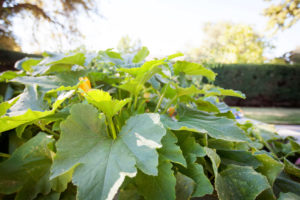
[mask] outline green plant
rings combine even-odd
[[[229,88],[242,91],[247,96],[246,100],[234,98],[226,98],[225,102],[231,102],[231,105],[244,106],[288,107],[300,107],[300,78],[299,80],[300,72],[300,65],[289,65],[267,64],[258,65],[254,64],[221,64],[211,69],[218,74],[214,83],[220,87]]]
[[[174,62],[171,60],[183,54],[175,54],[162,59],[143,62],[148,53],[145,47],[131,59],[125,59],[119,54],[111,50],[101,51],[95,56],[90,56],[79,53],[71,56],[58,56],[46,57],[42,60],[24,59],[18,63],[19,72],[5,72],[0,75],[1,80],[5,80],[15,88],[13,98],[0,104],[0,121],[1,143],[10,145],[7,149],[2,147],[0,169],[0,193],[3,199],[122,199],[178,199],[182,200],[197,197],[226,200],[231,200],[291,198],[297,199],[300,195],[299,170],[293,163],[299,154],[300,146],[291,138],[283,139],[274,133],[258,129],[250,123],[240,124],[236,122],[230,108],[217,98],[226,95],[244,98],[242,93],[196,82],[198,76],[204,76],[213,81],[216,73],[198,64],[181,61]]]

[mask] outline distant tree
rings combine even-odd
[[[297,48],[293,50],[284,54],[283,56],[285,59],[287,63],[294,64],[300,64],[300,46],[297,46],[299,47],[295,47]]]
[[[270,1],[274,2],[276,1],[276,4],[273,4],[266,9],[264,11],[264,15],[268,17],[269,19],[268,24],[268,28],[271,29],[275,29],[275,31],[279,30],[283,30],[289,28],[297,22],[300,18],[300,0],[279,0],[281,1],[276,0],[264,0],[266,1]]]
[[[118,51],[122,53],[133,53],[139,51],[142,46],[141,40],[137,39],[138,40],[134,40],[127,35],[122,37],[121,38],[118,43],[117,48]]]
[[[252,27],[248,25],[227,23],[226,21],[221,23],[208,23],[204,26],[203,30],[205,34],[205,38],[202,42],[202,45],[198,48],[193,49],[188,54],[191,60],[196,61],[208,62],[225,63],[263,63],[265,60],[264,53],[267,49],[272,47],[268,41],[262,36],[255,31]]]
[[[34,20],[34,27],[26,27],[31,30],[32,30],[33,38],[35,38],[35,35],[38,31],[41,23],[46,22],[50,24],[52,30],[51,34],[53,38],[57,38],[65,40],[72,40],[74,36],[77,37],[80,33],[77,28],[77,17],[78,13],[84,11],[87,13],[93,12],[97,12],[97,9],[95,5],[95,1],[91,0],[0,0],[0,40],[4,40],[8,38],[12,42],[8,45],[4,47],[14,49],[18,47],[17,43],[18,39],[12,28],[14,21],[15,17],[22,17],[22,18],[26,24],[26,20]]]

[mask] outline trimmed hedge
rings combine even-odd
[[[246,100],[228,97],[224,100],[230,105],[237,106],[269,106],[292,107],[300,107],[300,65],[283,65],[265,64],[261,65],[253,64],[224,64],[213,67],[213,69],[218,75],[214,84],[226,88],[230,88],[241,91],[246,94]]]

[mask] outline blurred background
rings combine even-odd
[[[224,88],[229,88],[239,90],[246,94],[247,99],[227,98],[223,100],[230,105],[242,107],[240,113],[247,117],[269,123],[277,124],[279,128],[282,124],[293,133],[300,132],[300,116],[300,0],[163,0],[36,0],[0,0],[0,72],[14,69],[14,63],[21,58],[31,56],[41,56],[43,52],[62,52],[66,53],[79,52],[91,53],[110,48],[123,53],[135,53],[143,46],[147,46],[151,53],[151,58],[161,57],[178,52],[184,53],[187,60],[203,64],[213,69],[218,75],[215,84]]]

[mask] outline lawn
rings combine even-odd
[[[300,108],[276,108],[270,107],[266,108],[256,107],[241,107],[242,110],[245,116],[246,117],[257,120],[267,123],[282,124],[300,124]]]

